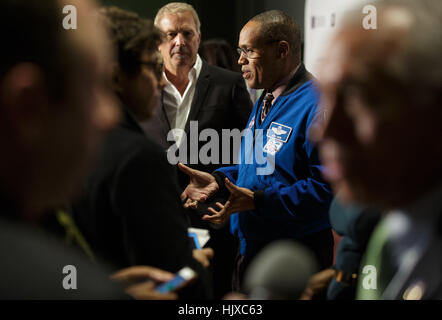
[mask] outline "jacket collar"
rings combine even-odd
[[[314,77],[306,70],[305,66],[302,62],[294,75],[289,82],[287,86],[281,95],[282,96],[286,96],[294,92],[295,91],[306,82],[313,79]]]
[[[190,121],[193,121],[197,119],[200,110],[204,103],[209,88],[210,82],[210,66],[204,61],[202,61],[201,71],[197,80],[194,96],[192,102],[190,111],[185,128],[185,132],[189,132],[190,125]]]
[[[302,63],[301,62],[298,69],[293,76],[289,81],[286,87],[282,93],[281,92],[280,96],[285,96],[289,95],[295,91],[306,82],[314,79],[313,75],[309,73],[306,69],[304,64]],[[265,96],[268,92],[268,90],[264,90],[260,97],[258,102],[257,104],[259,107],[262,103]]]

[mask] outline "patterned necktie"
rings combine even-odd
[[[261,123],[263,122],[269,110],[272,105],[272,102],[274,98],[273,94],[269,92],[269,93],[266,94],[264,98],[264,101],[261,113]]]

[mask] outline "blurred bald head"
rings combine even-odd
[[[442,53],[442,5],[436,0],[406,1],[380,1],[376,3],[378,25],[376,30],[365,30],[362,25],[362,11],[348,16],[329,48],[327,58],[320,76],[322,93],[322,105],[327,111],[327,117],[316,138],[323,138],[322,155],[328,177],[344,199],[377,204],[387,207],[404,206],[415,200],[442,181],[442,148],[439,140],[442,135],[442,95],[442,66],[440,57]]]

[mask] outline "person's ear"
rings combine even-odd
[[[278,43],[278,54],[279,58],[283,59],[287,57],[289,55],[290,47],[289,43],[286,41],[283,40]]]
[[[31,63],[21,63],[11,68],[4,77],[1,86],[2,106],[3,110],[2,115],[9,124],[12,131],[10,135],[19,141],[17,142],[30,146],[38,146],[38,142],[45,133],[45,129],[49,126],[50,108],[50,95],[44,73],[39,66]]]
[[[162,52],[162,49],[166,47],[164,46],[167,46],[168,40],[167,41],[167,37],[164,33],[162,40],[158,45],[157,47],[158,51]]]

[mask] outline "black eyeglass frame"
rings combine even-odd
[[[248,48],[250,49],[240,48],[238,47],[236,50],[239,57],[240,58],[241,58],[243,53],[246,59],[255,59],[259,58],[259,56],[255,57],[249,57],[249,53],[247,51],[249,50],[256,49],[258,48]],[[283,40],[275,40],[277,39],[266,42],[265,45],[266,45],[279,42]]]

